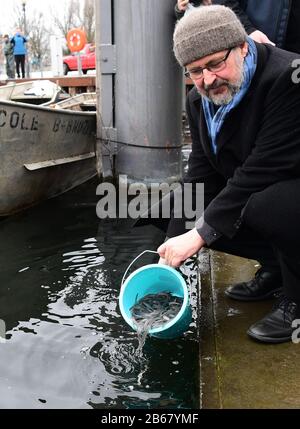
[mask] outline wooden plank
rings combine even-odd
[[[63,88],[88,88],[89,92],[91,89],[95,92],[96,82],[96,76],[87,76],[69,77],[66,76],[62,77],[40,78],[21,79],[17,79],[6,81],[5,80],[0,82],[1,86],[15,82],[18,83],[30,81],[48,80],[57,84]]]

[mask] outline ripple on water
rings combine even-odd
[[[60,200],[56,199],[15,218],[11,218],[0,225],[0,263],[3,288],[0,305],[1,315],[7,323],[7,342],[1,351],[0,386],[1,407],[45,408],[108,407],[168,407],[193,406],[191,387],[197,377],[197,345],[193,339],[193,329],[178,341],[169,342],[147,339],[142,357],[137,358],[135,353],[138,343],[136,335],[121,317],[118,307],[118,299],[121,278],[131,260],[146,248],[155,249],[158,244],[156,230],[147,227],[127,230],[116,227],[113,222],[101,222],[95,217],[95,206],[90,211],[79,202],[87,197],[76,190],[73,201],[69,193]],[[196,302],[196,292],[192,290],[192,302]],[[91,191],[95,200],[95,186]],[[142,263],[154,262],[146,259]]]

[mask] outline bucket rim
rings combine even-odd
[[[129,275],[121,286],[119,297],[119,306],[122,316],[129,326],[135,330],[136,330],[136,326],[133,321],[133,320],[128,317],[125,311],[123,304],[123,297],[126,285],[135,275],[142,271],[153,268],[161,268],[171,272],[180,280],[184,292],[183,297],[183,302],[180,310],[174,318],[164,324],[160,327],[150,329],[148,333],[151,334],[163,333],[168,329],[174,326],[177,322],[183,315],[187,308],[189,303],[189,293],[187,285],[184,279],[180,273],[172,267],[162,264],[155,263],[157,264],[149,264],[139,268]]]

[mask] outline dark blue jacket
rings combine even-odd
[[[232,8],[239,17],[245,27],[248,34],[249,34],[257,29],[266,34],[269,38],[272,41],[279,47],[283,47],[285,40],[292,0],[238,0],[240,1],[232,0],[223,0],[222,4],[231,8]],[[213,3],[222,3],[217,1]]]
[[[244,26],[248,34],[249,34],[256,30],[260,30],[268,36],[270,40],[274,42],[277,47],[284,47],[288,23],[292,2],[292,0],[213,0],[212,4],[222,4],[232,9],[240,19]],[[175,13],[178,20],[185,14],[179,11],[175,5]],[[202,2],[198,0],[190,0],[195,6],[199,6]]]

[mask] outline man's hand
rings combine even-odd
[[[186,233],[176,237],[171,238],[160,246],[157,250],[161,258],[159,262],[173,267],[177,267],[181,265],[181,263],[191,256],[198,252],[198,251],[206,244],[195,228],[194,229]]]
[[[264,33],[258,30],[257,30],[253,32],[249,35],[254,41],[255,41],[259,43],[267,43],[272,45],[275,46],[275,44],[271,41],[269,39]]]
[[[177,0],[177,7],[179,11],[185,11],[187,8],[187,6],[189,2],[189,0]]]

